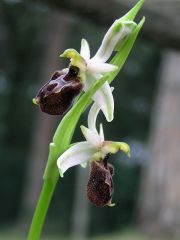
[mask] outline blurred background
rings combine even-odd
[[[125,65],[115,81],[113,82],[115,103],[115,120],[108,125],[101,114],[98,120],[104,123],[105,135],[107,139],[128,142],[132,150],[132,156],[130,160],[121,152],[109,160],[115,165],[115,172],[114,181],[115,189],[113,200],[117,205],[113,208],[97,208],[91,205],[86,199],[86,186],[89,170],[75,167],[66,173],[63,179],[59,179],[44,227],[42,239],[46,240],[61,239],[93,240],[108,239],[121,240],[180,239],[180,140],[180,52],[180,2],[175,0],[146,0],[137,20],[146,15],[146,22]],[[74,48],[79,50],[81,38],[86,38],[89,42],[92,55],[97,51],[104,34],[115,19],[126,13],[137,1],[131,0],[107,0],[91,1],[69,0],[64,1],[50,0],[43,1],[1,0],[0,5],[0,152],[0,240],[16,240],[25,239],[42,184],[42,177],[48,154],[48,145],[61,118],[44,114],[32,103],[32,99],[36,94],[38,90],[50,77],[54,71],[66,67],[69,62],[59,58],[59,54],[66,48]],[[73,141],[83,140],[78,126]],[[87,113],[85,113],[79,123],[86,125]]]

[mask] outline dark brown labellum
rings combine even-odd
[[[39,91],[35,99],[35,101],[40,107],[43,112],[53,115],[61,115],[65,113],[70,107],[71,106],[74,99],[77,95],[79,95],[83,88],[83,85],[78,77],[78,73],[79,71],[77,67],[70,67],[69,71],[66,75],[63,71],[58,71],[53,74],[51,78]]]
[[[112,165],[108,163],[106,163],[102,160],[103,161],[96,162],[92,162],[91,167],[91,171],[89,180],[87,186],[87,196],[90,202],[96,206],[98,207],[102,207],[107,205],[107,204],[111,203],[113,191],[113,182],[112,178],[114,171],[114,169]]]

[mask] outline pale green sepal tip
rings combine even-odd
[[[113,207],[117,204],[113,203],[108,203],[107,206],[109,207]]]
[[[85,60],[82,57],[75,49],[68,49],[64,51],[60,56],[61,57],[69,58],[71,62],[71,65],[75,66],[79,68],[84,71],[86,66]],[[81,75],[82,81],[84,81],[84,77],[82,73]]]
[[[124,20],[134,20],[134,19],[141,8],[145,0],[141,0],[139,1],[138,1],[136,5],[127,13],[122,17],[119,19]]]
[[[119,146],[120,150],[121,150],[126,154],[127,154],[128,157],[132,156],[130,154],[130,148],[128,144],[123,142],[119,142]]]
[[[66,49],[61,55],[60,53],[60,57],[73,58],[79,56],[79,53],[74,49]]]
[[[33,104],[38,105],[38,100],[35,98],[33,98],[32,101]]]
[[[118,152],[120,150],[124,152],[126,154],[127,154],[128,157],[130,157],[130,148],[128,144],[124,142],[118,142],[106,141],[104,146],[103,147],[103,151],[105,154],[109,153],[114,154]]]
[[[65,177],[64,176],[62,171],[59,167],[59,173],[61,178]]]

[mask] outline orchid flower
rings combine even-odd
[[[63,175],[69,168],[79,164],[84,168],[89,162],[91,165],[91,172],[90,177],[87,188],[87,194],[89,199],[94,205],[99,206],[111,205],[111,201],[113,189],[113,183],[112,179],[113,173],[113,168],[107,161],[110,155],[117,153],[120,149],[130,157],[130,149],[128,143],[121,142],[105,141],[104,136],[102,124],[100,124],[100,129],[99,134],[96,128],[96,120],[100,109],[98,105],[94,103],[91,108],[89,112],[88,119],[88,128],[84,126],[81,126],[81,130],[86,140],[87,141],[79,142],[74,144],[58,158],[57,163],[61,178]],[[104,189],[104,196],[102,193],[102,189]],[[101,187],[99,182],[99,181],[101,182]]]
[[[103,74],[117,70],[119,68],[116,66],[105,62],[111,57],[113,51],[118,49],[124,42],[134,29],[136,27],[136,23],[133,21],[126,21],[121,19],[117,19],[112,25],[105,35],[101,45],[94,57],[90,58],[90,50],[88,42],[84,39],[82,39],[80,53],[73,49],[68,49],[64,51],[65,52],[59,56],[69,58],[71,63],[70,65],[78,67],[80,70],[80,74],[82,81],[84,84],[84,91],[86,91],[91,87],[94,82],[103,76]],[[109,122],[113,120],[114,114],[114,101],[112,93],[108,82],[105,82],[101,89],[94,94],[93,99],[97,104],[104,114],[106,118]]]

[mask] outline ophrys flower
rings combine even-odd
[[[113,51],[117,51],[119,48],[125,41],[130,34],[134,29],[136,27],[136,23],[132,21],[125,21],[118,18],[112,25],[104,37],[101,45],[94,57],[90,58],[90,50],[88,42],[84,39],[82,39],[81,44],[80,55],[76,50],[72,49],[68,49],[64,51],[65,52],[59,56],[69,58],[72,66],[77,66],[80,70],[80,76],[84,85],[84,90],[87,91],[95,81],[102,77],[106,73],[114,71],[118,69],[117,66],[105,62],[111,57]],[[112,93],[108,82],[104,82],[106,83],[94,94],[93,99],[97,104],[104,114],[106,118],[109,122],[113,120],[114,114],[114,101]]]
[[[96,128],[96,119],[100,109],[95,102],[91,108],[88,117],[88,128],[81,126],[81,129],[86,141],[80,142],[74,144],[57,159],[57,164],[61,177],[69,168],[79,164],[84,167],[85,167],[87,163],[91,163],[91,172],[90,177],[87,188],[87,195],[89,199],[93,204],[97,206],[101,206],[110,205],[113,191],[113,183],[112,178],[113,172],[113,168],[107,161],[110,155],[115,153],[121,150],[130,156],[130,149],[128,144],[123,142],[105,141],[104,136],[102,124],[100,124],[100,129],[99,134]]]

